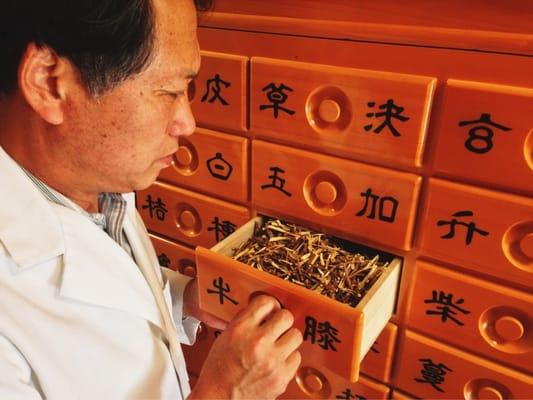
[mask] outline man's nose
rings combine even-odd
[[[176,107],[172,120],[169,125],[168,130],[168,134],[175,137],[182,136],[186,136],[190,135],[195,131],[196,127],[194,116],[193,116],[189,101],[186,99],[182,99]]]

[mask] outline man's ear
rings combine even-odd
[[[63,109],[66,97],[67,83],[68,81],[67,76],[73,66],[64,59],[58,56],[52,49],[45,47],[40,48],[31,42],[27,47],[20,61],[18,73],[18,84],[21,92],[30,107],[44,120],[50,124],[57,125],[63,123],[64,115]]]

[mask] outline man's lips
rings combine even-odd
[[[160,162],[167,166],[169,166],[173,163],[175,151],[159,159]]]

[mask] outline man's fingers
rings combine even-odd
[[[296,350],[290,354],[286,361],[287,373],[291,380],[295,376],[301,363],[301,356],[300,351]]]
[[[301,345],[303,341],[303,337],[300,331],[296,328],[292,328],[285,332],[277,341],[275,345],[276,349],[276,353],[279,355],[280,359],[285,360]]]
[[[269,319],[262,325],[261,330],[264,332],[265,338],[273,343],[277,341],[285,332],[291,328],[294,322],[294,318],[291,312],[285,309],[279,309],[272,313]]]
[[[212,328],[219,330],[225,330],[228,324],[227,322],[213,315],[208,313],[204,313],[201,320],[207,325]]]
[[[252,298],[248,306],[244,309],[235,317],[234,322],[243,321],[252,327],[257,327],[271,315],[275,311],[280,309],[281,307],[278,301],[273,297],[266,295],[259,295]]]

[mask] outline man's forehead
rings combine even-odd
[[[156,57],[155,61],[161,74],[166,77],[191,79],[196,76],[200,65],[200,58],[196,32],[196,11],[192,0],[159,0],[155,2],[160,4],[161,8],[156,8]],[[162,13],[165,8],[168,13]]]
[[[198,46],[189,45],[185,46],[181,45],[175,47],[174,51],[168,52],[163,51],[157,55],[154,65],[158,71],[158,75],[164,79],[168,78],[181,79],[192,79],[197,76],[201,61]]]
[[[193,0],[153,0],[153,4],[157,29],[162,28],[164,29],[170,27],[175,29],[173,30],[196,30],[197,26],[197,14],[195,5]]]

